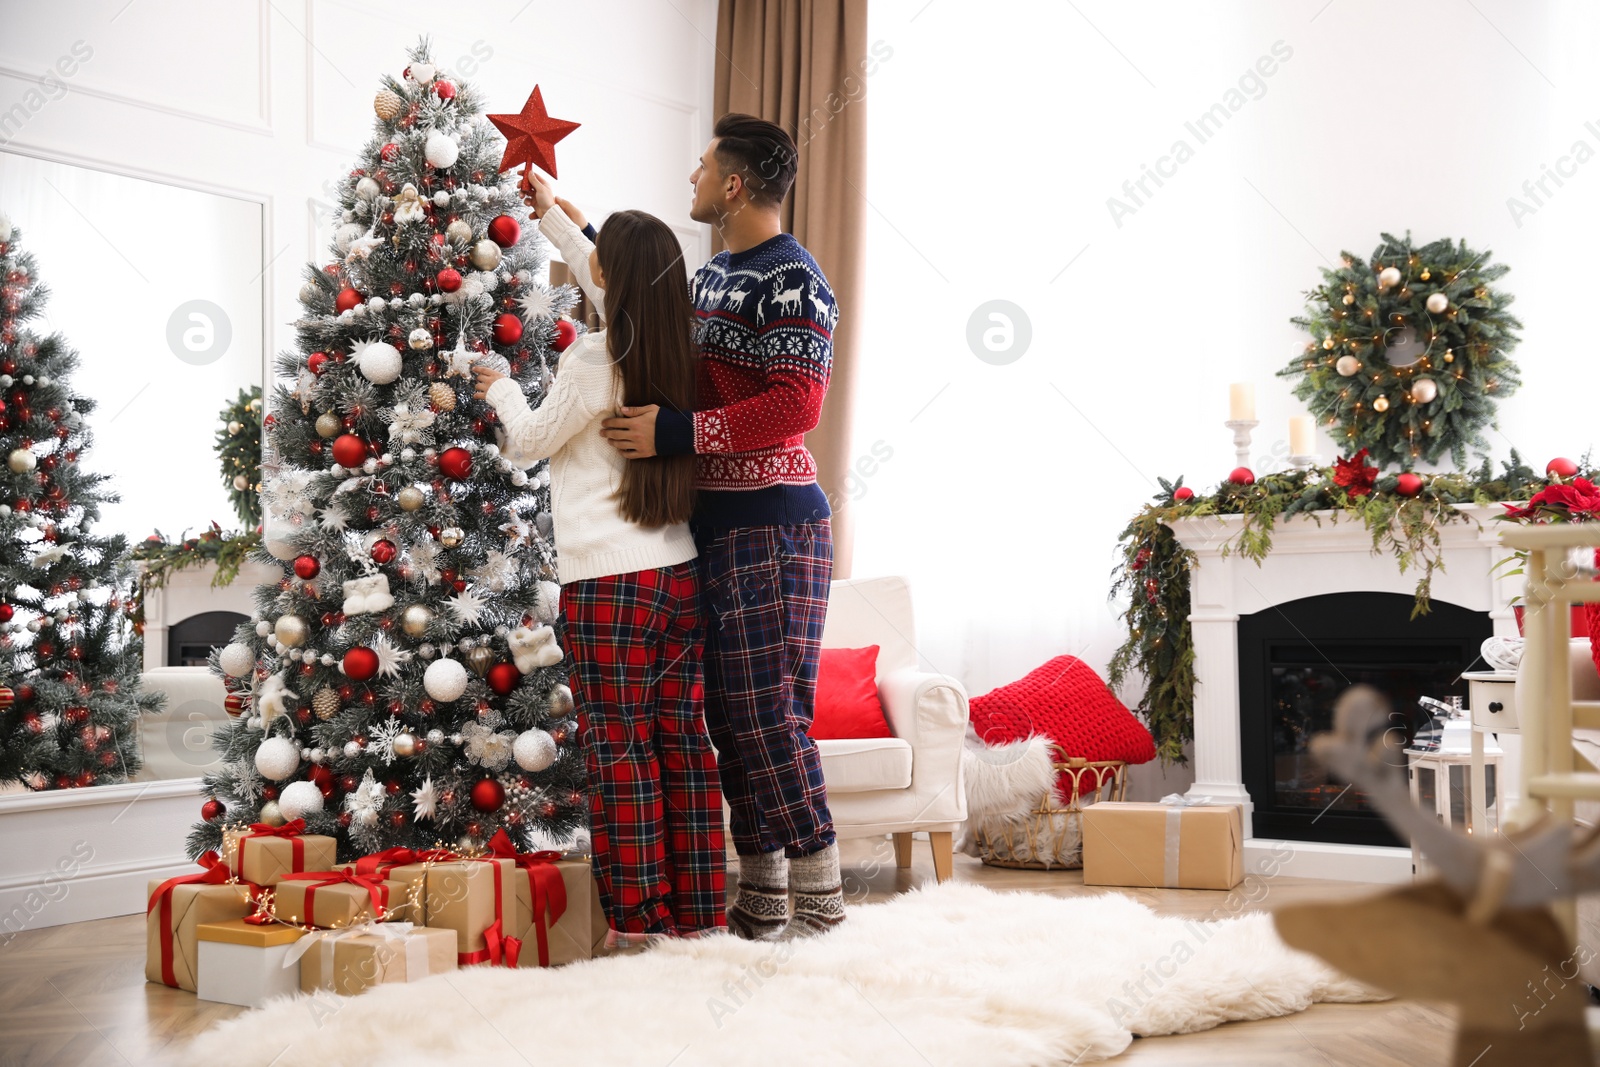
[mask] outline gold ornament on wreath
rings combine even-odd
[[[1322,269],[1322,284],[1306,292],[1307,312],[1291,320],[1310,334],[1310,352],[1295,356],[1278,374],[1295,380],[1294,392],[1350,454],[1365,447],[1377,465],[1408,468],[1446,456],[1458,467],[1465,467],[1468,449],[1487,449],[1484,431],[1493,423],[1497,402],[1521,385],[1519,370],[1511,356],[1520,339],[1521,322],[1507,311],[1513,295],[1492,285],[1510,269],[1462,242],[1444,238],[1422,245],[1384,233],[1380,244],[1364,261],[1346,252],[1339,267]]]

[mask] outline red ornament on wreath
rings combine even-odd
[[[556,337],[553,346],[557,352],[563,352],[576,340],[578,335],[575,325],[567,319],[558,319],[556,323]]]
[[[435,282],[440,290],[444,292],[454,292],[460,289],[462,282],[462,276],[458,271],[452,268],[444,268],[436,274]]]
[[[307,554],[296,557],[293,564],[294,574],[303,581],[309,581],[317,577],[320,572],[320,563],[315,557]]]
[[[487,672],[486,681],[492,691],[502,697],[507,696],[514,690],[522,677],[521,673],[513,663],[500,662],[493,665]]]
[[[471,455],[466,449],[459,447],[452,447],[447,449],[439,455],[438,459],[440,472],[454,481],[463,481],[470,476],[472,469],[472,460]]]
[[[360,438],[353,434],[344,434],[335,440],[332,447],[334,461],[345,467],[360,467],[367,457],[367,446]]]
[[[508,215],[499,215],[489,223],[487,229],[487,236],[503,249],[516,244],[520,237],[520,225],[516,219]]]
[[[352,288],[346,287],[337,296],[335,302],[336,310],[341,313],[352,309],[362,303],[364,299],[360,293]]]
[[[1424,486],[1424,480],[1418,475],[1411,472],[1404,472],[1397,476],[1396,493],[1406,497],[1413,497],[1419,494]]]
[[[1195,495],[1193,489],[1186,486],[1181,486],[1174,490],[1173,496],[1176,502],[1186,502],[1192,499]]]
[[[1577,463],[1568,458],[1558,457],[1549,461],[1546,468],[1547,475],[1565,478],[1576,476],[1579,470]]]
[[[226,809],[224,805],[213,797],[207,800],[202,806],[201,811],[202,819],[207,822],[212,822],[226,814]]]
[[[1234,469],[1229,475],[1228,479],[1230,483],[1240,486],[1249,486],[1255,482],[1255,476],[1249,468],[1241,466]]]
[[[523,324],[519,317],[510,313],[501,313],[494,321],[494,336],[497,343],[503,345],[514,345],[521,339],[523,332]]]
[[[498,781],[491,779],[482,779],[474,785],[471,792],[471,802],[473,807],[480,812],[491,813],[500,809],[505,800],[505,791]]]
[[[371,649],[363,646],[349,649],[343,657],[342,663],[345,675],[356,681],[367,681],[377,674],[379,663],[378,655]]]
[[[370,557],[378,564],[385,565],[393,561],[397,554],[397,547],[393,541],[385,538],[374,542],[370,550]]]

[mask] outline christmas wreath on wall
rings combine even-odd
[[[1339,268],[1323,270],[1323,284],[1307,292],[1308,312],[1291,320],[1312,335],[1303,353],[1278,373],[1280,377],[1297,378],[1295,393],[1348,452],[1366,448],[1380,465],[1409,469],[1421,461],[1432,463],[1448,452],[1455,467],[1465,468],[1467,448],[1487,448],[1482,431],[1493,422],[1497,400],[1514,392],[1521,380],[1511,357],[1522,324],[1506,310],[1514,297],[1490,284],[1510,270],[1460,242],[1443,239],[1415,248],[1408,233],[1403,241],[1388,234],[1365,263],[1346,252]]]
[[[239,396],[221,411],[215,446],[220,462],[222,479],[236,513],[245,529],[252,529],[261,524],[260,485],[262,414],[262,389],[258,386],[240,390]]]

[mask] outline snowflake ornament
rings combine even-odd
[[[397,757],[394,751],[395,738],[406,731],[405,725],[392,715],[385,721],[369,732],[368,752],[377,754],[382,760],[385,766],[390,766]]]
[[[435,818],[439,796],[438,792],[429,775],[418,789],[411,791],[414,806],[413,821],[430,820]]]
[[[470,587],[447,600],[447,605],[452,614],[460,624],[466,627],[475,627],[481,622],[484,608],[488,605],[487,599],[474,589]]]
[[[550,293],[536,283],[531,283],[518,301],[521,309],[523,319],[531,325],[542,319],[551,317],[554,307]]]
[[[386,634],[380,631],[374,635],[368,645],[376,655],[378,660],[378,672],[380,676],[393,676],[398,674],[401,666],[412,659],[412,652],[398,647],[391,642]]]

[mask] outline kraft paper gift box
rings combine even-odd
[[[454,930],[458,939],[458,963],[465,965],[486,962],[501,963],[501,946],[506,932],[516,921],[516,883],[528,881],[512,859],[488,858],[483,859],[431,861],[394,867],[388,873],[391,900],[397,902],[391,914],[415,922],[417,909],[422,912],[422,924],[431,929]]]
[[[542,899],[543,939],[534,905],[536,883],[531,882],[528,869],[521,866],[515,877],[516,906],[513,923],[507,927],[521,942],[516,965],[523,967],[553,966],[593,958],[595,946],[595,917],[599,916],[599,940],[603,944],[606,928],[590,863],[587,859],[567,858],[546,863],[558,876],[564,890],[564,907],[553,923],[549,918],[551,911],[547,899]]]
[[[1243,880],[1241,807],[1233,804],[1186,805],[1161,803],[1099,802],[1082,809],[1082,858],[1085,885],[1228,890]]]
[[[347,926],[362,922],[390,918],[391,883],[379,876],[358,874],[354,867],[346,867],[338,870],[310,872],[288,875],[275,886],[274,912],[277,916],[302,925],[324,928]],[[397,899],[403,912],[405,900],[403,891]]]
[[[300,990],[298,969],[283,964],[293,945],[308,932],[296,927],[270,922],[258,925],[237,919],[224,922],[199,924],[195,929],[198,945],[199,975],[196,993],[199,999],[256,1008],[272,997],[294,995]]]
[[[415,981],[457,969],[457,934],[450,929],[431,929],[400,922],[378,924],[366,924],[337,931],[315,931],[293,947],[299,953],[299,990],[308,994],[324,988],[340,995],[356,995],[378,984]]]
[[[256,910],[249,884],[223,882],[228,870],[219,864],[212,874],[189,876],[189,882],[151,880],[148,887],[146,976],[148,980],[193,992],[197,990],[199,963],[196,929],[199,925],[243,918]]]
[[[248,828],[225,831],[223,856],[233,873],[242,880],[261,886],[276,886],[287,874],[333,869],[337,863],[336,842],[333,837],[303,834],[305,821],[298,819],[279,827],[272,827],[257,823]]]

